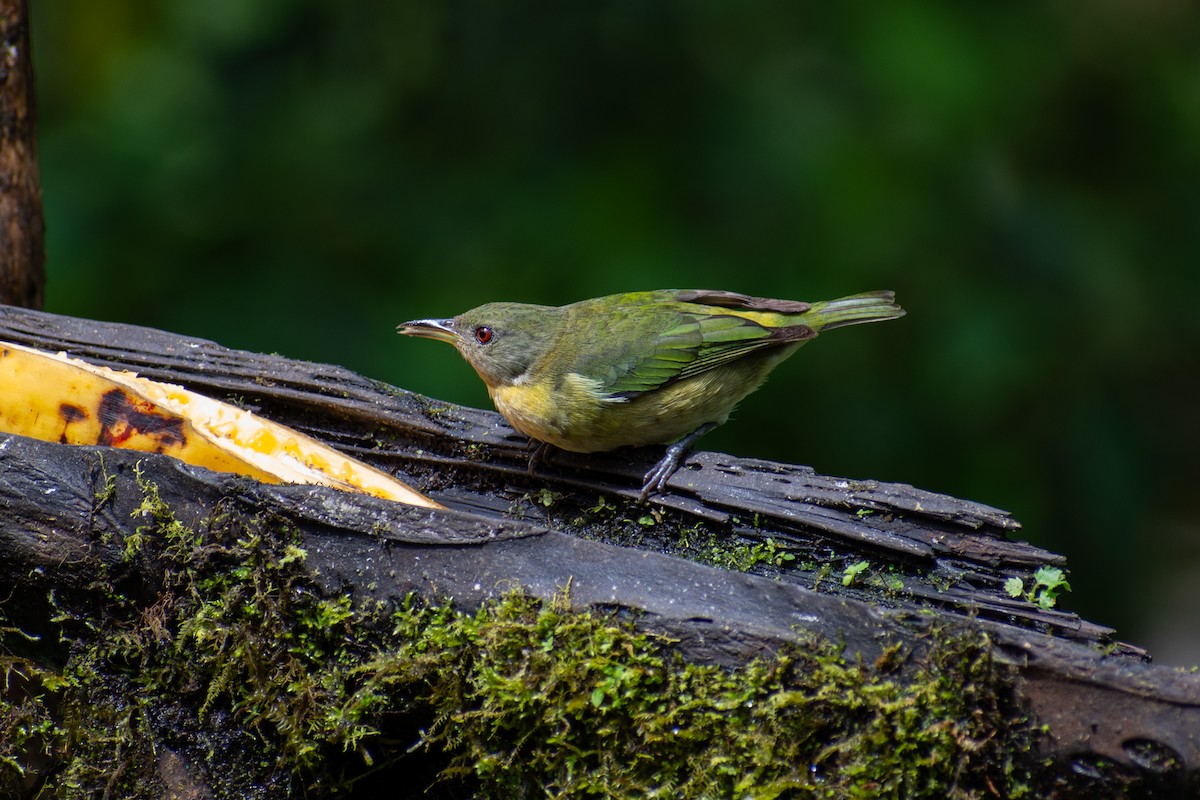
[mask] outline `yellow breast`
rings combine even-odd
[[[649,391],[630,399],[605,397],[599,390],[598,382],[575,373],[569,373],[561,378],[527,382],[489,389],[497,409],[515,429],[537,440],[574,452],[599,452],[627,446],[673,443],[705,423],[723,424],[736,404],[760,384],[781,353],[772,359],[748,359]]]
[[[497,409],[515,429],[533,438],[567,450],[578,452],[590,452],[614,448],[620,444],[606,444],[597,440],[598,428],[602,428],[607,407],[621,404],[617,401],[603,398],[596,388],[596,382],[574,373],[569,373],[559,380],[554,379],[524,382],[488,389]]]

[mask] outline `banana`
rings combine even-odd
[[[174,385],[152,381],[132,373],[89,364],[61,353],[54,354],[0,341],[0,431],[68,444],[101,445],[169,455],[188,463],[217,471],[243,474],[264,482],[319,484],[426,507],[442,506],[378,469],[349,458],[310,437],[236,407]]]

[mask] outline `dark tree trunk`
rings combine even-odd
[[[0,150],[0,302],[30,308],[43,307],[45,281],[42,200],[37,160],[36,122],[33,69],[30,47],[29,9],[27,0],[0,0]]]

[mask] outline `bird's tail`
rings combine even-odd
[[[895,319],[905,315],[905,311],[894,302],[894,291],[876,291],[854,295],[831,301],[813,303],[811,309],[804,314],[804,321],[818,332],[849,325]]]

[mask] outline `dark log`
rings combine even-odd
[[[137,460],[183,521],[201,526],[217,506],[278,515],[300,531],[314,571],[327,590],[395,600],[412,591],[471,607],[515,587],[548,598],[568,584],[574,606],[636,610],[644,625],[670,633],[689,658],[731,665],[793,638],[796,626],[820,633],[871,659],[897,640],[919,653],[927,632],[945,625],[986,630],[1002,659],[1016,667],[1018,705],[1046,730],[1043,745],[1065,782],[1118,772],[1129,786],[1188,787],[1200,780],[1200,677],[1151,665],[1141,650],[1112,640],[1112,630],[1064,611],[1009,598],[1002,583],[1042,565],[1065,563],[1061,557],[1010,537],[1020,529],[1007,512],[903,485],[821,476],[806,468],[708,453],[695,454],[646,509],[628,505],[658,453],[634,451],[588,456],[563,455],[528,476],[526,442],[495,414],[436,402],[334,367],[245,352],[159,331],[0,308],[0,338],[126,369],[221,398],[235,397],[273,420],[295,427],[411,482],[451,508],[435,512],[315,487],[269,486],[182,465],[165,458],[43,443],[11,436],[0,439],[0,593],[9,597],[5,613],[27,631],[46,628],[46,591],[86,593],[96,569],[129,570],[98,533],[130,525],[132,466]],[[699,550],[689,536],[730,546],[773,543],[795,558],[786,566],[760,561],[750,575],[688,561]],[[844,567],[862,560],[887,567],[884,580],[842,582]],[[95,500],[103,471],[116,475],[118,500],[99,509]],[[129,574],[130,587],[153,586],[154,575]]]

